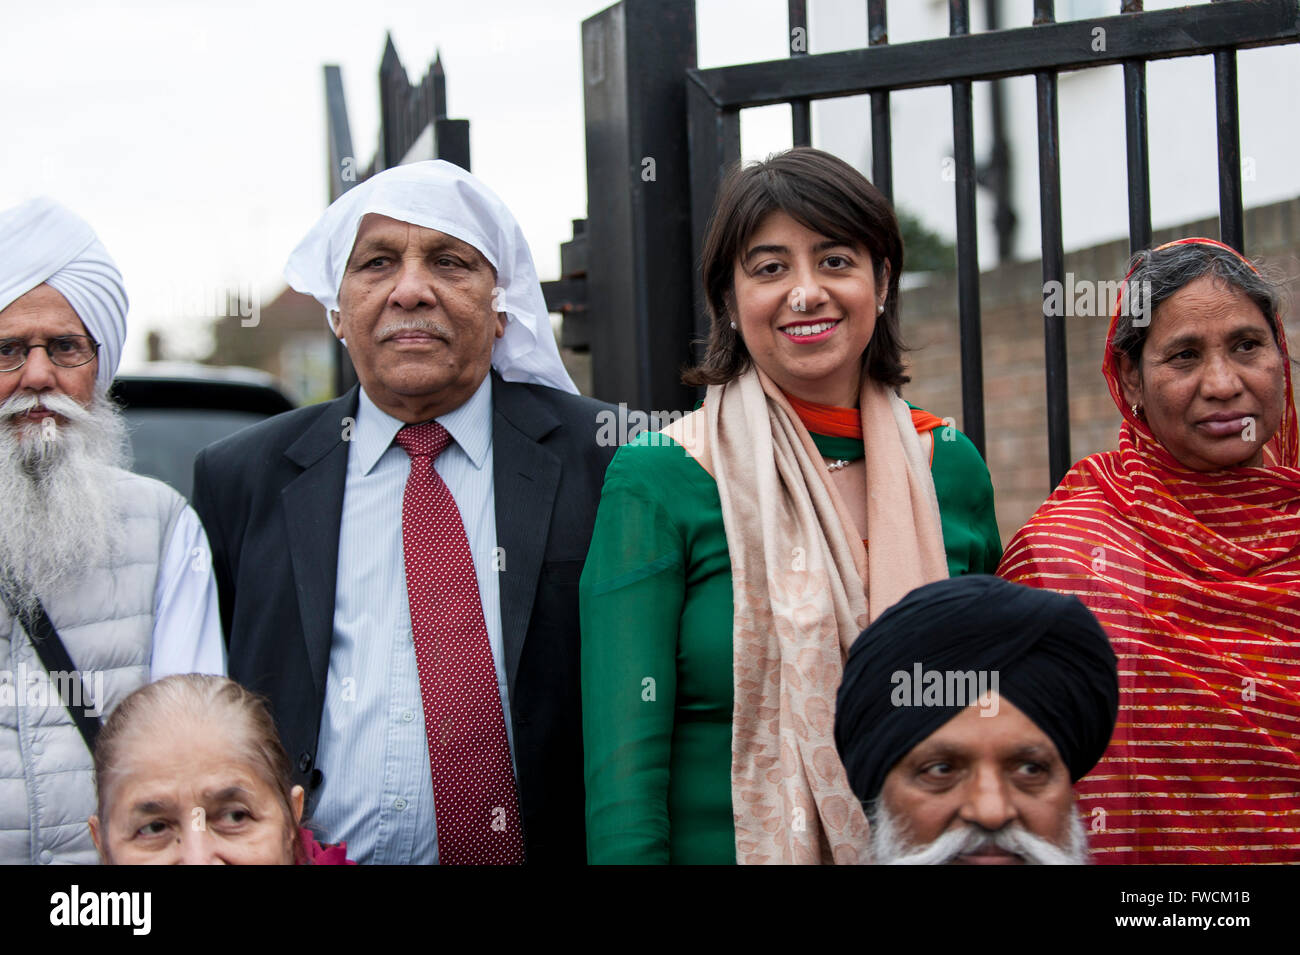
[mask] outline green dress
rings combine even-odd
[[[731,794],[731,726],[733,707],[732,630],[733,606],[731,566],[716,482],[681,446],[661,434],[645,433],[618,450],[607,471],[587,561],[581,578],[582,680],[588,858],[590,863],[735,864],[735,849]],[[936,429],[932,466],[950,575],[993,572],[1002,554],[988,470],[970,440],[954,429]]]

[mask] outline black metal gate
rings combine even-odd
[[[891,91],[946,85],[952,90],[955,153],[958,291],[964,429],[981,452],[985,449],[972,83],[1025,75],[1036,77],[1043,284],[1065,281],[1062,237],[1057,76],[1062,71],[1122,64],[1124,72],[1130,244],[1132,251],[1150,245],[1151,225],[1145,67],[1150,60],[1212,54],[1215,62],[1221,240],[1244,251],[1236,70],[1236,50],[1300,41],[1300,4],[1295,0],[1215,0],[1210,4],[1144,13],[1141,0],[1124,0],[1115,16],[1056,24],[1053,0],[1033,0],[1033,26],[971,34],[968,0],[950,0],[948,38],[889,45],[885,0],[868,0],[868,48],[815,55],[793,48],[788,59],[702,70],[695,69],[695,22],[693,0],[625,0],[584,22],[589,224],[588,307],[596,396],[661,409],[689,407],[691,396],[678,382],[677,371],[690,356],[687,341],[708,331],[697,269],[704,230],[722,174],[740,158],[740,109],[790,102],[796,145],[810,142],[809,101],[870,93],[874,182],[892,199]],[[1054,487],[1071,465],[1065,323],[1044,307],[1050,474]],[[807,30],[807,0],[790,0],[788,27]]]

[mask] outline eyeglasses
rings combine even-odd
[[[21,339],[0,339],[0,372],[16,371],[26,363],[30,351],[35,348],[43,348],[54,365],[65,368],[84,366],[96,357],[100,344],[90,337],[81,335],[68,335],[50,338],[45,344],[29,343]]]

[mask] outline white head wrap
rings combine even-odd
[[[126,334],[128,302],[121,273],[88,223],[50,198],[40,197],[0,212],[0,311],[43,282],[61,293],[81,319],[91,337],[100,343],[97,383],[106,390],[117,371]]]
[[[293,252],[285,269],[285,278],[294,289],[317,299],[328,313],[338,309],[338,293],[363,215],[375,213],[453,236],[475,247],[497,271],[497,310],[507,312],[506,332],[493,346],[492,364],[505,380],[537,383],[578,393],[560,359],[530,249],[518,223],[503,202],[478,179],[457,166],[437,159],[398,166],[384,171],[359,184],[334,201]]]

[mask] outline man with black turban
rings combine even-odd
[[[1078,599],[1010,583],[988,575],[967,575],[921,586],[879,617],[852,645],[838,695],[834,736],[852,788],[868,812],[873,862],[880,864],[1084,864],[1087,860],[1086,834],[1074,806],[1073,784],[1093,767],[1107,747],[1119,702],[1116,658],[1099,623]]]

